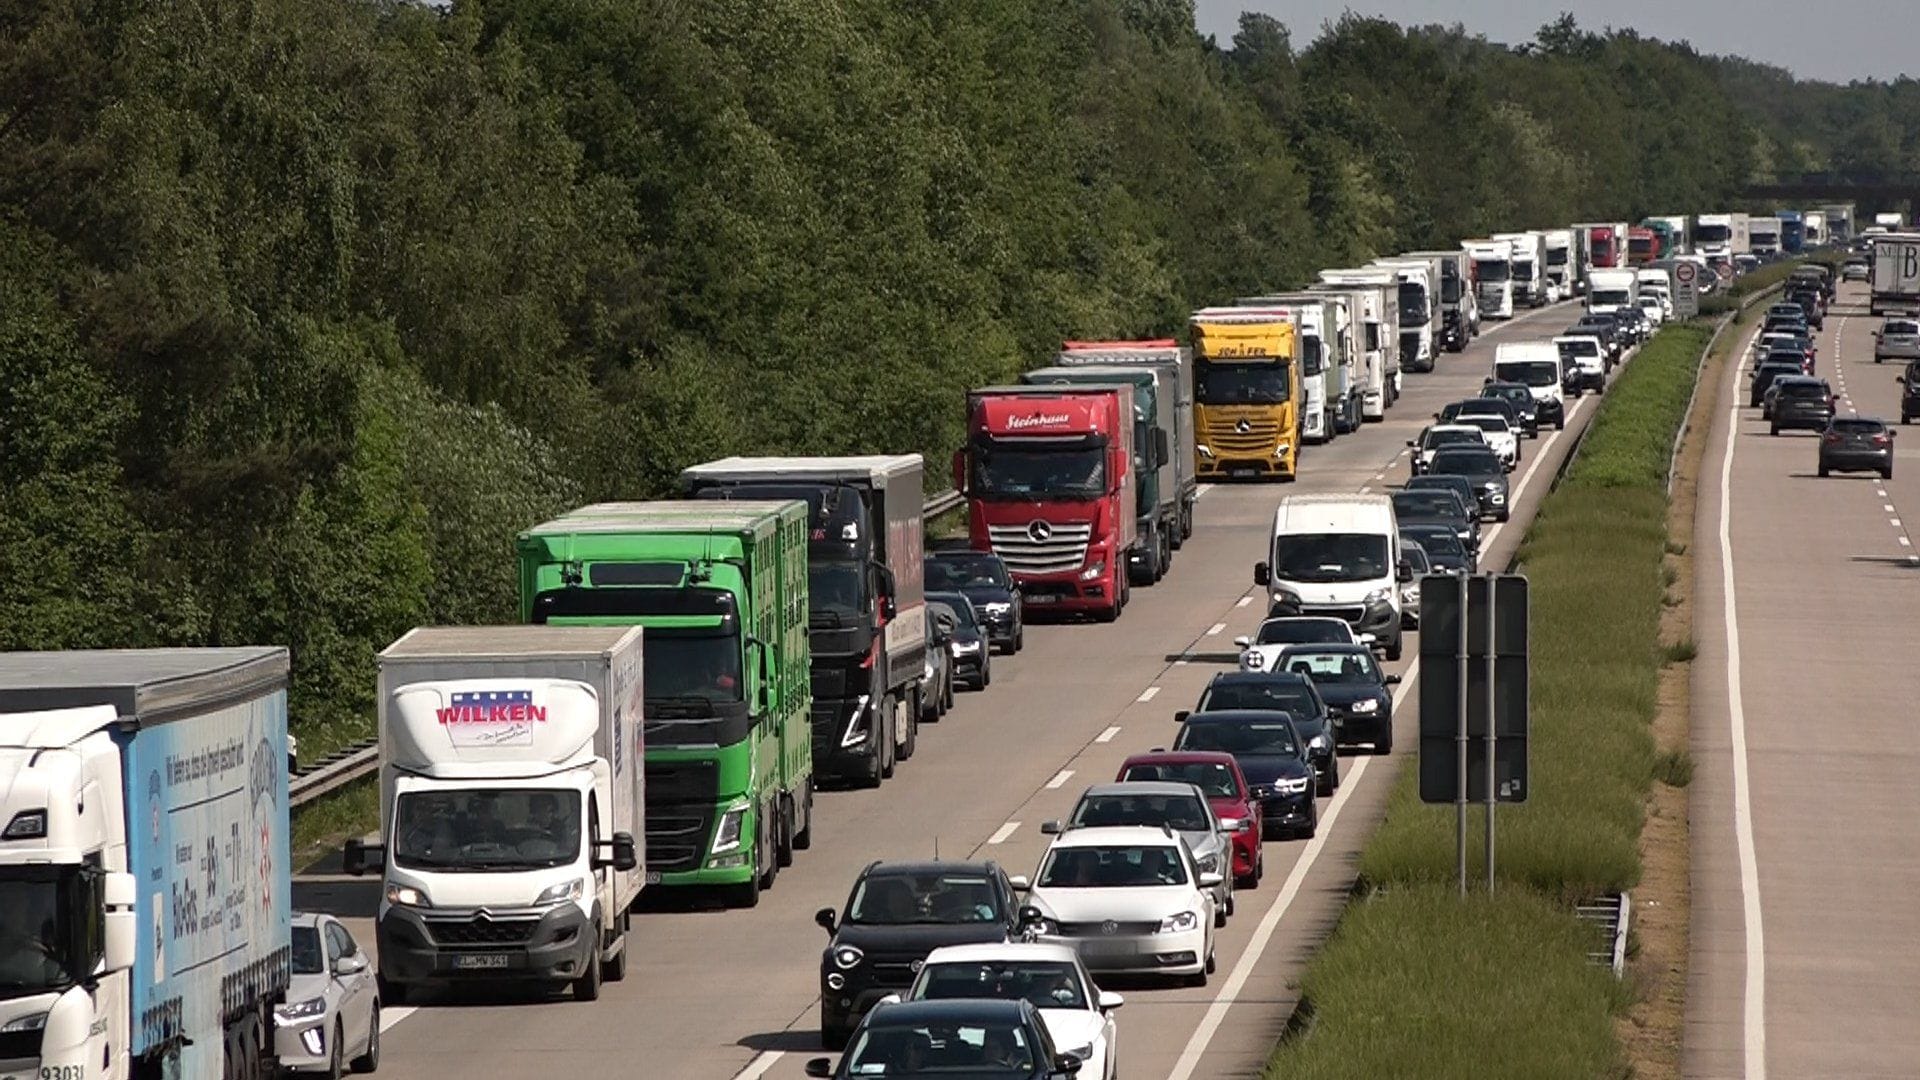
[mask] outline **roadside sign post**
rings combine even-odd
[[[1497,694],[1489,692],[1486,696],[1485,735],[1486,778],[1485,865],[1489,895],[1495,890],[1495,817],[1497,786]],[[1494,602],[1484,603],[1487,648],[1485,652],[1485,685],[1492,689],[1497,683],[1496,662],[1497,643],[1496,628],[1498,604]],[[1491,575],[1485,579],[1488,593],[1494,592],[1495,579]]]
[[[1694,263],[1686,261],[1675,261],[1672,270],[1672,277],[1674,284],[1674,305],[1676,318],[1692,318],[1699,313],[1699,291],[1698,268]]]
[[[1467,892],[1467,812],[1469,777],[1469,678],[1470,652],[1468,619],[1462,616],[1458,621],[1456,660],[1458,674],[1457,713],[1457,790],[1455,796],[1457,820],[1457,863],[1459,891],[1464,898]],[[1462,568],[1458,577],[1460,607],[1464,610],[1469,580],[1467,571]]]

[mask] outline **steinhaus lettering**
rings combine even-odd
[[[1012,430],[1018,430],[1026,428],[1055,425],[1068,422],[1071,418],[1066,414],[1046,414],[1042,413],[1029,416],[1020,416],[1010,417],[1007,422],[1007,429]]]

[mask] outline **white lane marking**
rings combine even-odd
[[[1904,536],[1898,538],[1902,546],[1911,546],[1911,540]]]
[[[1876,493],[1879,497],[1886,498],[1888,493],[1883,489],[1876,489]]]
[[[1745,1074],[1748,1080],[1766,1080],[1765,993],[1765,946],[1756,848],[1753,829],[1751,784],[1741,682],[1741,661],[1736,592],[1730,529],[1732,471],[1740,424],[1738,405],[1729,412],[1729,433],[1721,467],[1718,524],[1727,658],[1726,672],[1732,751],[1734,816],[1743,907],[1745,978],[1743,1008]]]
[[[771,1069],[773,1065],[784,1057],[784,1051],[763,1051],[750,1062],[745,1068],[735,1075],[734,1080],[757,1080]]]
[[[1195,492],[1195,496],[1196,500],[1211,491],[1215,485],[1207,483],[1197,485]]]
[[[1183,656],[1175,661],[1175,666],[1189,666],[1189,660]]]
[[[1281,920],[1300,891],[1306,876],[1325,847],[1339,813],[1358,786],[1371,759],[1363,758],[1355,762],[1319,820],[1315,836],[1306,845],[1271,907],[1264,913],[1249,942],[1177,1060],[1167,1080],[1190,1080],[1206,1051],[1207,1047],[1268,945]],[[1419,661],[1417,656],[1404,673],[1401,685],[1394,695],[1396,717],[1418,673]]]
[[[1903,527],[1901,519],[1897,518],[1890,519],[1890,522],[1893,527],[1899,528]]]
[[[1249,605],[1254,598],[1250,595],[1241,597],[1236,603],[1236,608],[1243,608]]]
[[[1095,743],[1109,743],[1119,734],[1122,728],[1116,725],[1105,728],[1095,739]]]
[[[1226,623],[1216,623],[1207,630],[1206,634],[1209,636],[1216,636],[1223,632],[1226,628]]]
[[[1892,504],[1888,503],[1883,505],[1883,511],[1889,513],[1895,512],[1895,508]]]
[[[1070,769],[1063,769],[1058,772],[1049,780],[1045,786],[1049,789],[1057,789],[1063,786],[1074,774],[1074,770]]]
[[[1150,686],[1139,694],[1135,701],[1142,703],[1148,702],[1158,695],[1161,688],[1158,686]]]
[[[380,1029],[383,1033],[400,1023],[417,1011],[415,1006],[393,1006],[380,1009]]]
[[[1364,494],[1368,493],[1370,489],[1370,485],[1363,485],[1358,489],[1359,493]]]
[[[1019,828],[1022,822],[1016,821],[1007,821],[987,839],[987,845],[998,845],[1003,843],[1013,835]]]

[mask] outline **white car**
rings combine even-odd
[[[1077,1056],[1083,1062],[1076,1076],[1084,1080],[1114,1080],[1117,1073],[1117,1028],[1113,1014],[1125,1001],[1121,994],[1098,989],[1074,947],[1032,942],[941,946],[928,955],[904,1000],[930,1000],[964,998],[1025,999],[1035,1006],[1057,1050]]]
[[[1412,475],[1422,475],[1431,464],[1436,453],[1443,447],[1455,445],[1479,445],[1487,443],[1485,436],[1478,427],[1463,423],[1438,423],[1425,428],[1418,439],[1409,441],[1407,445],[1414,450],[1411,462]]]
[[[1560,352],[1563,364],[1570,374],[1569,382],[1583,390],[1604,391],[1607,368],[1607,350],[1600,338],[1588,335],[1567,335],[1554,338],[1554,343]]]
[[[1657,327],[1665,321],[1666,312],[1658,297],[1650,295],[1639,297],[1638,304],[1645,314],[1648,322],[1652,326]]]
[[[343,924],[328,915],[296,912],[292,918],[291,977],[284,1004],[274,1007],[275,1051],[283,1070],[314,1071],[338,1077],[349,1064],[354,1072],[370,1073],[377,1069],[380,1055],[379,995],[369,956],[361,950]]]
[[[1517,467],[1519,460],[1519,434],[1503,416],[1476,414],[1456,417],[1456,424],[1477,428],[1481,432],[1486,443],[1501,459],[1509,471]]]
[[[1234,642],[1242,651],[1239,658],[1240,671],[1270,671],[1272,662],[1286,646],[1296,644],[1372,644],[1373,634],[1356,635],[1345,619],[1321,616],[1272,617],[1263,621],[1255,635],[1235,637]]]
[[[1140,826],[1074,829],[1054,839],[1028,892],[1032,932],[1042,942],[1075,947],[1089,970],[1181,977],[1188,985],[1203,986],[1215,968],[1213,891],[1222,882],[1221,874],[1200,872],[1186,843],[1171,829]]]

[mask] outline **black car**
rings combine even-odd
[[[1455,493],[1478,522],[1480,499],[1477,486],[1470,478],[1460,475],[1429,475],[1408,480],[1402,487],[1401,491],[1449,491]]]
[[[920,720],[924,723],[936,722],[952,707],[955,683],[954,668],[953,634],[959,617],[955,610],[938,600],[927,600],[927,685],[931,691],[922,694]]]
[[[1436,523],[1422,524],[1402,522],[1400,526],[1400,533],[1403,543],[1418,543],[1425,551],[1433,573],[1475,572],[1476,567],[1475,555],[1461,542],[1452,526]]]
[[[1191,713],[1183,722],[1172,749],[1183,751],[1217,751],[1232,754],[1248,783],[1251,797],[1261,802],[1266,840],[1292,834],[1311,837],[1317,829],[1315,770],[1292,716],[1283,710],[1226,710]]]
[[[1807,355],[1804,351],[1795,346],[1770,348],[1759,361],[1763,365],[1770,363],[1792,363],[1798,366],[1801,374],[1811,375],[1812,371]]]
[[[972,690],[984,690],[991,682],[991,662],[990,647],[976,609],[966,595],[956,592],[929,592],[925,594],[928,601],[938,601],[953,610],[957,617],[952,633],[951,646],[953,676],[956,684]]]
[[[1595,313],[1584,316],[1566,330],[1563,336],[1585,336],[1598,338],[1602,343],[1606,353],[1605,367],[1608,371],[1623,356],[1628,343],[1620,318],[1613,313]]]
[[[1276,671],[1223,673],[1215,675],[1203,690],[1194,710],[1176,712],[1175,720],[1183,723],[1194,712],[1202,713],[1241,709],[1282,710],[1292,717],[1297,734],[1307,745],[1308,755],[1314,766],[1317,791],[1326,795],[1338,789],[1339,765],[1335,750],[1329,710],[1310,679],[1294,673]]]
[[[1444,424],[1464,423],[1466,418],[1478,416],[1497,416],[1506,421],[1509,428],[1517,432],[1521,430],[1523,425],[1519,411],[1509,400],[1483,395],[1447,404],[1436,417],[1438,422]]]
[[[901,1077],[949,1076],[963,1080],[1055,1080],[1076,1075],[1082,1065],[1079,1058],[1056,1047],[1038,1009],[1028,999],[980,997],[894,1002],[872,1012],[837,1065],[829,1058],[813,1058],[805,1064],[805,1075],[826,1080],[884,1080]]]
[[[1432,572],[1431,564],[1423,547],[1416,542],[1402,542],[1403,557],[1411,572],[1412,580],[1401,586],[1402,627],[1410,629],[1417,628],[1420,622],[1421,588],[1420,582],[1423,577]]]
[[[1755,369],[1750,386],[1750,407],[1763,407],[1767,392],[1777,379],[1803,377],[1804,368],[1798,357],[1779,361],[1771,361],[1763,363]]]
[[[1637,343],[1642,342],[1651,337],[1654,330],[1644,309],[1640,306],[1635,305],[1617,309],[1613,313],[1630,341]]]
[[[1812,333],[1804,312],[1795,307],[1792,314],[1778,313],[1770,313],[1766,316],[1762,329],[1763,333],[1783,332],[1804,335]]]
[[[1474,492],[1481,518],[1504,522],[1510,517],[1508,472],[1501,458],[1488,448],[1449,447],[1439,451],[1424,471],[1430,475],[1451,475],[1464,476],[1474,484]]]
[[[1403,490],[1391,495],[1396,518],[1402,527],[1415,524],[1435,524],[1444,526],[1455,533],[1459,542],[1471,553],[1477,555],[1480,543],[1480,522],[1473,506],[1462,502],[1462,495],[1455,491],[1421,490]]]
[[[1828,383],[1823,379],[1804,377],[1778,379],[1774,389],[1775,399],[1770,419],[1770,434],[1777,436],[1782,430],[1798,429],[1824,431],[1835,415],[1835,400]]]
[[[1400,683],[1400,676],[1384,673],[1367,648],[1355,646],[1295,646],[1283,651],[1278,662],[1285,670],[1297,672],[1312,679],[1334,717],[1335,744],[1342,746],[1371,743],[1375,754],[1391,754],[1393,739],[1393,699],[1388,687]]]
[[[1540,432],[1540,408],[1530,389],[1524,383],[1489,380],[1482,388],[1480,396],[1506,401],[1513,409],[1519,420],[1521,429],[1527,437],[1538,439]]]
[[[1804,313],[1809,324],[1818,330],[1824,326],[1824,299],[1816,289],[1793,289],[1786,294],[1789,301],[1799,306]]]
[[[1883,479],[1891,479],[1893,467],[1893,442],[1897,433],[1881,419],[1857,416],[1835,417],[1823,432],[1818,457],[1818,474],[1825,478],[1832,472],[1878,472]]]
[[[1916,417],[1920,417],[1920,361],[1914,361],[1909,363],[1901,376],[1901,424],[1908,424]]]
[[[1014,893],[1025,886],[1024,878],[1011,878],[994,862],[874,862],[868,864],[850,891],[843,915],[830,908],[819,909],[814,920],[830,935],[820,966],[821,1029],[823,1042],[830,1050],[844,1047],[862,1015],[885,995],[904,992],[911,985],[919,966],[933,949],[949,945],[995,943],[1011,940],[1020,932],[1020,916]]]
[[[960,592],[971,600],[993,646],[1006,653],[1018,653],[1024,645],[1023,608],[1020,595],[1001,557],[993,553],[968,550],[935,551],[924,559],[925,588],[930,591]]]

